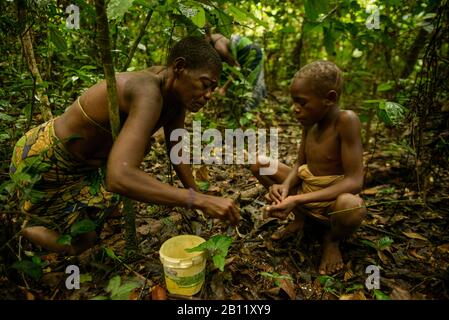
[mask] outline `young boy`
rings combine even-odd
[[[266,163],[266,159],[258,159],[258,163],[251,167],[252,172],[265,187],[269,188],[268,200],[272,203],[267,208],[268,215],[283,219],[293,210],[295,217],[294,221],[285,228],[273,234],[271,239],[278,240],[302,230],[305,215],[324,222],[327,227],[323,241],[323,251],[319,270],[319,274],[332,274],[344,267],[338,242],[354,232],[360,225],[366,214],[362,199],[357,195],[361,190],[363,182],[363,167],[360,122],[356,114],[349,110],[340,110],[338,103],[343,84],[342,73],[334,63],[327,61],[316,61],[301,68],[295,75],[290,88],[296,118],[303,126],[302,135],[297,163],[292,169],[283,164],[279,163],[278,171],[272,176],[261,176],[258,171],[262,163]]]
[[[201,209],[211,217],[229,220],[233,225],[239,222],[239,210],[232,200],[198,193],[189,164],[173,165],[185,189],[179,189],[163,183],[141,170],[140,165],[150,146],[150,137],[163,126],[168,146],[168,154],[177,141],[170,141],[171,132],[178,128],[183,128],[186,111],[196,112],[208,102],[217,84],[221,70],[221,61],[216,51],[203,38],[187,37],[178,42],[171,51],[167,65],[136,72],[125,72],[116,75],[119,107],[122,127],[117,139],[113,142],[109,125],[107,90],[105,80],[86,90],[62,115],[31,130],[17,142],[13,155],[10,172],[13,180],[24,173],[39,178],[32,184],[25,182],[21,194],[23,204],[21,217],[29,220],[21,233],[33,243],[52,251],[77,254],[93,245],[97,235],[95,231],[87,232],[73,238],[71,245],[61,244],[57,241],[62,234],[70,234],[74,223],[90,218],[99,228],[106,217],[117,205],[117,193],[142,202]],[[105,169],[105,177],[100,169]]]

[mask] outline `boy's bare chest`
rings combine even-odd
[[[305,151],[307,163],[329,163],[329,161],[334,162],[340,162],[341,157],[340,146],[340,141],[338,133],[334,128],[329,128],[323,131],[319,131],[315,126],[308,130],[305,141]]]

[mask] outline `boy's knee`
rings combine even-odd
[[[338,211],[331,216],[331,222],[338,223],[339,225],[343,225],[348,228],[357,228],[362,222],[366,217],[366,209],[363,200],[358,196],[349,193],[345,193],[338,196],[335,203],[334,207],[334,211]]]

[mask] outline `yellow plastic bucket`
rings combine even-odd
[[[196,235],[181,235],[170,238],[163,243],[159,251],[160,259],[163,265],[166,285],[167,289],[170,293],[190,296],[199,292],[204,282],[206,261],[205,252],[201,251],[188,253],[185,249],[192,248],[204,242],[206,240]]]

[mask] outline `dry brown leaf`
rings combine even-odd
[[[48,272],[50,273],[45,273],[42,277],[40,281],[44,284],[52,288],[56,287],[60,283],[64,276],[65,279],[65,273],[63,272]]]
[[[379,257],[384,264],[388,264],[389,262],[389,258],[381,251],[377,251],[377,253]]]
[[[26,295],[27,300],[35,300],[35,296],[30,292],[28,291],[27,290]]]
[[[165,139],[165,137],[164,132],[162,128],[160,128],[154,135],[153,133],[153,137],[157,143],[163,143]]]
[[[445,244],[444,244],[437,247],[439,251],[440,250],[443,253],[448,253],[449,251],[449,243]]]
[[[390,295],[390,298],[393,300],[411,300],[412,298],[410,292],[398,286],[394,286],[393,290]]]
[[[348,270],[350,271],[346,271],[344,274],[344,280],[345,282],[349,280],[353,277],[353,275],[352,271]]]
[[[222,273],[215,273],[212,277],[210,284],[213,294],[213,298],[217,300],[224,300],[225,298],[225,293],[223,282],[223,277]]]
[[[41,257],[42,260],[45,260],[49,262],[49,263],[53,263],[58,261],[58,254],[56,253],[49,253],[49,254],[42,256]]]
[[[416,239],[420,240],[429,241],[428,239],[421,235],[417,233],[413,232],[402,232],[403,234],[409,238]]]
[[[380,186],[376,186],[371,188],[366,189],[361,192],[364,195],[375,195],[385,186],[381,185]]]
[[[409,252],[410,255],[420,260],[425,260],[426,258],[420,255],[416,252],[416,249],[410,249]]]
[[[210,177],[207,166],[203,165],[198,169],[196,170],[195,174],[196,180],[201,181],[209,181],[210,179]]]
[[[409,218],[408,216],[401,214],[397,214],[393,216],[390,220],[390,224],[393,224]]]
[[[156,285],[152,287],[151,292],[151,299],[154,300],[167,300],[167,293],[165,289],[158,285]]]
[[[388,217],[382,216],[378,214],[374,214],[373,217],[376,220],[382,225],[385,225],[390,219],[390,217]],[[377,222],[376,224],[378,224]]]
[[[132,291],[129,296],[128,299],[129,300],[138,300],[139,296],[139,293],[135,291]]]
[[[136,228],[136,230],[139,234],[144,235],[148,235],[150,232],[150,225],[148,224],[144,224]]]
[[[285,292],[286,292],[290,299],[292,300],[296,300],[296,292],[295,287],[291,279],[285,278],[281,278],[283,279],[279,279],[280,288]],[[290,276],[289,274],[285,272],[281,272],[282,275]]]
[[[243,199],[254,198],[256,197],[263,192],[266,191],[265,187],[261,185],[256,185],[256,186],[247,190],[245,190],[242,192],[241,193],[241,198]]]
[[[367,300],[365,294],[361,291],[357,291],[351,294],[345,294],[340,296],[339,299],[340,300]]]
[[[222,189],[218,186],[213,186],[209,187],[207,191],[209,192],[207,193],[217,193],[221,194],[222,193]]]

